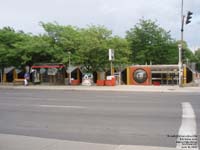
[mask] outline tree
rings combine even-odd
[[[90,26],[87,28],[81,29],[80,33],[81,35],[81,41],[80,46],[74,58],[75,63],[82,66],[86,73],[87,72],[92,72],[102,70],[104,70],[106,65],[108,62],[108,56],[107,52],[109,47],[108,45],[108,41],[111,37],[112,32],[104,27],[105,26]]]
[[[56,55],[57,59],[61,62],[65,64],[69,61],[68,59],[69,51],[72,56],[73,56],[77,49],[79,49],[80,44],[80,40],[81,36],[80,35],[79,28],[68,25],[69,26],[62,26],[55,22],[56,23],[46,23],[40,22],[41,26],[43,27],[46,32],[46,34],[45,35],[49,37],[50,43],[54,50],[55,51],[57,51]]]
[[[200,63],[200,48],[198,48],[195,52],[196,61]]]
[[[198,48],[195,52],[196,63],[197,65],[196,66],[198,71],[200,72],[200,48]]]
[[[121,71],[126,67],[129,65],[130,65],[130,59],[131,51],[129,47],[128,41],[126,39],[116,36],[115,36],[110,39],[109,44],[110,48],[114,49],[115,57],[113,62],[113,66],[119,71]]]
[[[0,29],[0,62],[1,68],[4,67],[15,66],[19,66],[20,64],[19,57],[17,57],[18,51],[16,44],[21,42],[24,41],[24,35],[26,35],[22,32],[17,32],[13,29],[10,27],[5,27],[2,29]]]
[[[194,62],[196,62],[196,59],[194,54],[189,48],[185,40],[184,42],[183,40],[182,45],[183,46],[182,53],[182,61],[183,63],[187,63],[187,61]],[[181,42],[182,41],[177,41],[177,45],[179,45]]]
[[[132,62],[136,64],[143,64],[152,62],[154,64],[164,64],[177,63],[177,59],[174,58],[176,57],[178,58],[177,46],[175,46],[175,41],[171,38],[170,34],[171,33],[166,31],[162,28],[157,25],[155,21],[141,19],[139,23],[137,24],[126,33],[126,38],[129,42],[132,52]]]
[[[56,54],[52,47],[51,46],[48,37],[40,35],[38,36],[32,35],[28,35],[28,34],[23,38],[27,40],[25,40],[16,44],[15,45],[18,50],[17,52],[19,52],[14,56],[16,57],[20,57],[18,61],[20,60],[21,66],[31,66],[36,63],[46,63],[55,62],[56,60]]]
[[[74,58],[75,63],[82,66],[85,72],[106,71],[110,69],[109,64],[110,66],[110,63],[108,59],[108,49],[111,49],[110,48],[115,50],[115,62],[114,60],[115,67],[118,67],[123,64],[128,64],[129,60],[129,57],[127,57],[130,53],[128,45],[128,43],[126,40],[116,36],[112,37],[112,31],[108,30],[106,27],[102,26],[93,26],[93,25],[86,28],[80,30],[81,37],[81,41],[79,49],[76,52]]]

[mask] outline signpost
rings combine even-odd
[[[68,67],[69,73],[68,71],[69,77],[69,85],[71,85],[71,66],[70,62],[71,64],[70,59],[71,52],[69,50],[68,55],[68,62],[69,60],[68,64],[69,62]]]
[[[113,75],[112,68],[112,62],[114,59],[114,50],[113,49],[109,49],[109,58],[111,70],[111,77]]]

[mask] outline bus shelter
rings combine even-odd
[[[38,83],[42,84],[59,85],[64,85],[65,83],[65,78],[66,74],[65,67],[63,64],[36,64],[31,67],[31,79],[34,84],[38,84]]]

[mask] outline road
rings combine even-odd
[[[176,147],[176,137],[170,137],[167,135],[177,135],[181,124],[182,109],[180,104],[183,102],[190,102],[194,109],[197,119],[197,129],[200,129],[200,99],[199,101],[200,94],[196,93],[171,93],[151,92],[111,92],[89,91],[41,90],[6,89],[0,89],[0,133],[5,134],[11,134],[31,136],[37,137],[52,138],[68,140],[95,143],[133,145],[160,146],[165,147]]]

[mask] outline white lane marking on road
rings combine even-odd
[[[73,105],[69,106],[71,105],[33,105],[29,104],[31,105],[27,104],[18,104],[4,103],[0,103],[0,106],[7,106],[22,107],[35,107],[50,108],[66,108],[79,109],[83,109],[87,107],[81,106],[77,106]]]
[[[37,108],[37,106],[40,107],[53,108],[69,108],[82,109],[87,107],[79,106],[73,106],[59,105],[35,105]]]
[[[193,109],[191,104],[189,102],[186,102],[182,103],[182,121],[181,126],[180,126],[178,135],[177,139],[177,143],[176,148],[182,150],[199,150],[198,145],[197,128],[196,121],[196,117]]]

